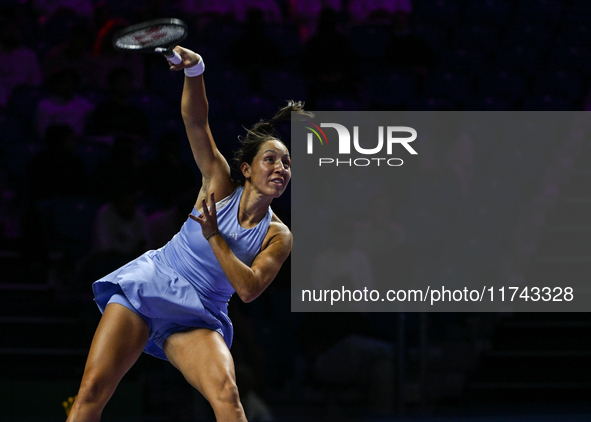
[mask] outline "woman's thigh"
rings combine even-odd
[[[205,328],[198,328],[175,333],[169,336],[164,344],[164,352],[169,360],[183,375],[191,385],[197,389],[209,400],[216,395],[226,382],[235,382],[235,373],[234,362],[228,347],[219,333]]]
[[[141,317],[129,309],[117,303],[107,305],[94,336],[88,356],[83,379],[91,377],[91,381],[109,384],[113,388],[137,360],[147,343],[149,336],[149,326]]]

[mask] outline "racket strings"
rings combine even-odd
[[[174,25],[162,25],[162,26],[143,29],[124,35],[116,40],[115,43],[116,47],[127,49],[142,49],[170,44],[173,44],[175,41],[184,36],[185,32],[185,28]]]

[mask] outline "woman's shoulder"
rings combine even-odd
[[[284,236],[290,239],[292,238],[292,234],[288,226],[273,212],[272,215],[269,227],[268,234],[274,236],[278,235],[279,236]]]
[[[271,245],[280,245],[281,254],[287,256],[292,247],[293,237],[290,230],[287,225],[280,220],[275,213],[272,213],[271,219],[261,250],[264,250]]]

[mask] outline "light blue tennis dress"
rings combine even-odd
[[[179,232],[163,248],[149,251],[93,284],[93,290],[98,307],[103,312],[108,303],[119,303],[129,308],[144,318],[150,327],[150,339],[144,352],[166,360],[162,347],[167,337],[175,332],[194,327],[204,327],[219,332],[230,349],[233,333],[232,324],[227,314],[227,304],[235,291],[223,271],[208,242],[203,236],[200,224],[189,217]],[[236,256],[245,264],[250,266],[259,252],[272,218],[271,207],[257,226],[251,229],[242,228],[238,221],[239,204],[244,187],[239,187],[231,195],[216,203],[218,228],[222,236]],[[192,214],[199,215],[195,208]]]

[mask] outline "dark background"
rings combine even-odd
[[[126,216],[141,211],[156,229],[175,222],[175,205],[184,216],[199,188],[199,175],[185,138],[179,108],[183,75],[169,71],[161,56],[125,56],[110,49],[110,35],[118,28],[152,18],[178,17],[190,24],[189,38],[182,43],[204,55],[212,132],[221,151],[229,157],[242,128],[270,116],[287,99],[304,100],[310,110],[585,110],[589,108],[591,6],[584,0],[462,1],[414,0],[411,10],[394,1],[364,16],[350,13],[355,2],[344,0],[338,12],[298,14],[287,0],[273,2],[279,13],[252,13],[242,22],[233,14],[185,10],[180,3],[159,1],[93,1],[90,9],[44,8],[41,2],[3,0],[1,4],[0,90],[0,420],[64,420],[61,402],[76,393],[90,341],[100,315],[92,301],[91,282],[154,245],[156,234],[128,238],[130,250],[96,246],[92,231],[98,211],[116,201]],[[588,420],[588,399],[591,387],[589,334],[591,321],[587,314],[448,313],[442,314],[291,314],[289,260],[271,287],[253,303],[245,305],[233,299],[230,307],[236,333],[233,347],[242,399],[259,397],[279,420],[387,420],[406,417],[411,420]],[[541,145],[506,145],[493,139],[476,145],[456,137],[423,148],[418,164],[408,167],[384,224],[406,234],[399,241],[448,265],[442,271],[417,265],[412,255],[396,258],[403,271],[442,282],[468,262],[476,262],[484,256],[504,257],[503,264],[471,275],[477,279],[545,286],[566,278],[583,282],[589,273],[591,251],[588,188],[591,151],[583,136]],[[206,404],[169,364],[144,355],[130,372],[106,410],[104,420],[176,421],[212,419]],[[413,225],[453,228],[475,215],[470,229],[450,237],[434,238],[429,230],[413,232]],[[272,208],[289,225],[292,206],[286,194]],[[75,130],[41,124],[43,111],[54,124],[75,119]],[[403,212],[418,203],[420,212],[410,217]],[[449,197],[459,198],[465,207],[450,206]],[[289,142],[289,123],[279,128]],[[494,240],[511,233],[509,244]]]

